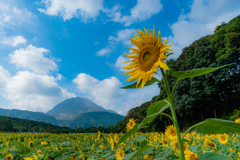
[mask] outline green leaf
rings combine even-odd
[[[201,76],[208,73],[212,72],[221,68],[226,67],[231,65],[233,64],[228,64],[226,65],[214,68],[206,68],[196,69],[188,71],[182,71],[174,72],[173,71],[172,76],[177,77],[177,82],[183,79],[192,77]]]
[[[166,101],[162,100],[155,102],[148,107],[147,113],[146,117],[147,117],[155,113],[159,112],[161,108],[165,106],[167,103],[169,105]]]
[[[136,82],[132,84],[124,87],[120,87],[123,89],[136,89],[137,82]],[[153,77],[152,78],[152,79],[147,82],[144,86],[148,86],[154,83],[159,81],[157,78]],[[141,86],[142,80],[141,80],[138,86]]]
[[[196,153],[198,146],[196,145],[193,145],[189,146],[190,151],[194,152],[195,153]]]
[[[139,128],[140,130],[139,125],[142,123],[138,123],[140,124],[137,124],[130,130],[121,137],[117,144],[119,144],[123,142],[127,139],[132,135],[135,133],[133,132],[136,132]]]
[[[197,132],[205,134],[220,134],[224,133],[235,132],[240,133],[240,123],[238,123],[231,121],[219,119],[211,118],[209,118],[204,121],[197,124],[196,125],[195,130],[196,128]]]
[[[232,160],[230,158],[221,154],[216,153],[212,152],[206,152],[203,154],[202,155],[198,160]]]
[[[121,160],[128,160],[138,151],[134,151],[134,152],[128,154]]]
[[[142,142],[142,140],[147,136],[145,135],[141,135],[143,136],[139,136],[135,138],[135,141]]]
[[[130,160],[133,158],[138,156],[142,154],[142,152],[143,152],[148,149],[153,147],[155,146],[152,146],[148,144],[149,145],[146,145],[139,150],[134,154],[132,155],[134,156],[130,157]]]
[[[161,108],[160,109],[157,113],[154,113],[148,116],[144,119],[142,121],[139,126],[140,127],[146,124],[147,123],[149,123],[153,120],[166,109],[170,107],[169,106],[171,105],[167,104],[165,105]]]
[[[168,53],[164,56],[168,57],[173,54],[175,53]]]

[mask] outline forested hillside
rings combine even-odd
[[[240,16],[237,16],[228,23],[223,23],[216,27],[214,34],[203,37],[193,42],[190,46],[183,48],[182,52],[177,60],[170,59],[166,62],[171,70],[166,71],[167,78],[171,89],[176,81],[176,78],[171,76],[171,72],[190,70],[200,68],[211,68],[233,63],[231,66],[223,68],[211,73],[202,76],[181,80],[176,86],[174,96],[175,109],[181,130],[184,130],[190,126],[199,122],[207,118],[214,118],[231,119],[238,116],[240,112],[240,85],[240,76],[239,72],[240,62]],[[160,94],[154,97],[151,102],[143,104],[139,107],[134,108],[130,110],[124,120],[119,122],[114,128],[119,132],[126,128],[126,124],[130,118],[134,118],[137,122],[141,122],[146,117],[147,109],[154,101],[163,99],[167,97],[167,95],[160,82],[158,85],[160,89]],[[141,129],[144,131],[161,131],[163,132],[167,125],[172,124],[168,118],[159,116],[149,125],[148,129]],[[170,109],[164,112],[170,113]]]

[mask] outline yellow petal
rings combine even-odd
[[[159,62],[159,66],[164,69],[166,70],[170,70],[169,69],[167,65],[164,61],[160,60]]]
[[[123,55],[129,58],[136,58],[140,56],[138,55],[127,55],[123,53]]]
[[[142,49],[143,48],[142,44],[131,38],[129,38],[132,43],[139,49]]]
[[[153,26],[153,36],[156,37],[155,28],[155,26]]]
[[[136,40],[140,40],[139,37],[133,34],[133,35]]]
[[[138,53],[140,51],[138,49],[129,47],[124,47],[132,50],[133,50],[133,51]]]
[[[127,81],[125,82],[129,81],[127,82],[131,82],[135,80],[139,77],[140,73],[139,71],[138,73],[132,76],[125,80]]]

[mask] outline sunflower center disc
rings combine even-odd
[[[146,61],[150,58],[151,54],[149,52],[145,52],[143,56],[143,60]]]
[[[146,45],[145,45],[140,52],[139,57],[139,67],[141,71],[148,71],[152,69],[152,68],[158,60],[159,56],[160,58],[160,53],[159,49],[156,45],[150,44]]]

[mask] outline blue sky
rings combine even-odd
[[[123,62],[127,60],[122,54],[130,51],[124,47],[133,47],[128,38],[136,34],[135,30],[146,28],[152,30],[154,24],[157,31],[161,29],[161,35],[163,39],[168,39],[169,44],[174,44],[172,48],[175,54],[170,57],[175,59],[180,55],[182,49],[201,37],[209,34],[213,34],[215,27],[223,22],[228,22],[233,18],[240,15],[240,0],[187,0],[183,1],[179,0],[134,0],[130,1],[124,0],[119,1],[103,0],[44,0],[34,1],[0,0],[0,107],[8,109],[18,109],[34,111],[46,112],[65,99],[78,96],[83,97],[87,97],[99,105],[107,109],[111,109],[121,114],[125,115],[129,109],[139,106],[143,103],[148,101],[160,92],[156,84],[143,89],[127,90],[120,89],[120,87],[132,84],[124,81],[129,77],[122,75],[125,71],[121,69]]]

